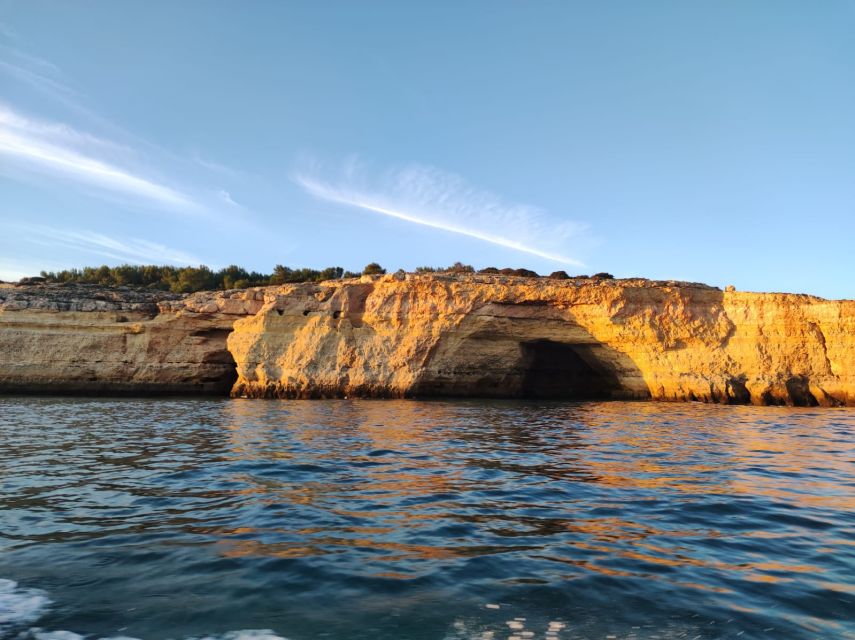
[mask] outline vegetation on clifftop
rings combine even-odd
[[[221,290],[290,283],[313,282],[360,276],[357,272],[346,271],[341,267],[330,267],[320,270],[305,268],[292,268],[277,264],[269,275],[232,265],[215,271],[206,266],[186,267],[147,265],[122,265],[114,267],[103,265],[99,267],[87,267],[54,272],[42,271],[41,275],[47,282],[60,283],[95,284],[103,286],[121,286],[142,287],[179,293],[187,293],[206,290]],[[434,267],[424,266],[416,268],[416,273],[470,273],[507,275],[536,278],[540,277],[536,272],[521,268],[500,268],[488,267],[477,271],[470,265],[456,262],[448,267]],[[365,275],[379,275],[387,272],[379,263],[371,262],[360,272]],[[549,278],[564,279],[571,277],[562,271],[551,273]],[[607,273],[598,273],[593,278],[608,279],[614,277]],[[575,278],[589,278],[586,274]]]
[[[146,265],[121,265],[116,267],[98,266],[52,272],[42,271],[41,275],[49,282],[95,284],[106,286],[133,286],[184,293],[206,290],[220,290],[289,283],[320,281],[340,278],[346,275],[354,276],[359,274],[346,273],[342,267],[330,267],[320,270],[306,268],[294,269],[277,264],[270,274],[249,271],[234,264],[215,271],[204,265],[197,267],[185,267]]]

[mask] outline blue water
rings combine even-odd
[[[4,398],[0,408],[0,638],[71,640],[83,637],[262,639],[370,639],[684,638],[855,638],[855,411],[640,403],[180,400]]]

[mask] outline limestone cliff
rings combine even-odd
[[[228,394],[235,378],[234,360],[226,348],[226,338],[237,315],[256,312],[262,304],[207,294],[188,297],[160,292],[140,292],[127,289],[106,289],[93,286],[52,286],[12,287],[0,286],[0,392],[22,392],[107,394]]]
[[[640,398],[766,404],[855,405],[855,301],[829,301],[804,295],[727,292],[703,285],[639,280],[560,280],[438,274],[375,277],[183,296],[85,287],[34,286],[0,288],[0,391],[119,393],[219,393],[253,397],[422,396],[439,395],[521,397]]]
[[[628,280],[618,281],[533,279],[495,276],[407,275],[269,289],[260,312],[237,321],[227,342],[237,364],[238,379],[232,393],[251,397],[390,396],[466,395],[495,396],[642,398],[764,404],[830,405],[855,404],[855,301],[829,301],[805,295],[736,293],[696,284]]]

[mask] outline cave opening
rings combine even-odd
[[[549,340],[538,340],[521,344],[523,373],[521,394],[527,398],[596,399],[606,399],[620,396],[622,388],[616,376],[607,363],[597,358],[594,348],[588,345],[562,343]]]
[[[201,362],[203,369],[195,378],[196,393],[204,395],[229,396],[238,379],[237,364],[233,355],[226,344],[232,329],[217,328],[196,332],[193,336],[202,336],[218,344],[222,348],[213,348],[203,355]]]

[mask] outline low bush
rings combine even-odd
[[[364,275],[381,275],[386,273],[386,270],[382,266],[375,262],[372,262],[365,266],[362,273]]]
[[[534,271],[527,269],[522,268],[518,268],[513,270],[513,275],[520,277],[537,278],[539,277],[539,274]]]

